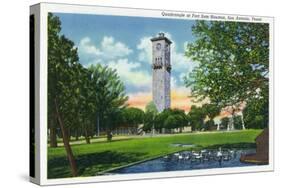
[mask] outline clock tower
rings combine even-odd
[[[170,50],[170,46],[172,42],[166,37],[165,37],[164,33],[160,33],[155,37],[151,39],[152,45],[152,77],[153,75],[152,82],[152,87],[153,101],[157,108],[158,112],[160,112],[164,110],[165,109],[170,108],[171,101],[170,96],[170,81],[171,73]]]

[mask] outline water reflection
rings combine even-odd
[[[211,168],[234,167],[250,166],[254,165],[240,162],[240,158],[241,154],[255,153],[255,149],[239,150],[218,148],[218,149],[207,150],[207,149],[202,150],[198,151],[185,151],[179,152],[172,154],[159,158],[131,166],[116,170],[111,172],[113,174],[139,173],[150,172],[154,172],[173,171],[182,170],[205,169]]]

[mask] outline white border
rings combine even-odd
[[[98,6],[84,5],[57,4],[55,3],[40,3],[30,8],[32,9],[40,6],[40,126],[36,124],[39,129],[39,137],[35,137],[40,140],[39,152],[40,160],[40,185],[47,185],[63,184],[74,183],[102,182],[111,181],[134,180],[142,179],[163,178],[192,176],[225,174],[240,173],[274,171],[273,140],[273,112],[273,65],[274,61],[273,52],[274,48],[273,33],[273,29],[274,17],[248,16],[242,16],[251,18],[253,17],[262,19],[259,21],[244,21],[247,22],[270,23],[270,72],[270,109],[269,132],[270,137],[269,154],[269,165],[262,166],[238,167],[215,169],[192,170],[188,171],[181,171],[149,173],[130,174],[87,177],[66,178],[58,179],[47,179],[47,79],[47,20],[47,16],[48,12],[67,13],[93,14],[100,15],[113,15],[126,16],[147,17],[173,19],[184,19],[188,20],[193,19],[197,20],[201,18],[172,17],[174,16],[162,16],[162,12],[167,12],[187,14],[202,14],[206,15],[231,16],[237,17],[241,15],[231,15],[211,13],[203,13],[179,11],[167,10],[154,10],[131,8],[123,8]],[[218,21],[228,21],[223,19],[214,19]]]

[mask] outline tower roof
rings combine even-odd
[[[152,43],[153,41],[164,40],[169,44],[173,43],[166,37],[165,38],[165,34],[163,33],[159,33],[158,36],[155,37],[151,39]]]

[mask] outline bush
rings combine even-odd
[[[242,128],[242,117],[239,115],[235,116],[234,117],[234,128],[237,129],[241,130]]]
[[[269,121],[269,112],[268,99],[259,99],[261,100],[256,100],[249,102],[244,110],[243,110],[245,125],[246,128],[257,129],[262,129],[268,127]]]
[[[226,129],[229,122],[229,118],[227,117],[225,117],[221,119],[220,129]]]
[[[204,125],[204,129],[209,131],[212,130],[213,130],[213,128],[215,125],[214,120],[210,120],[206,121]]]

